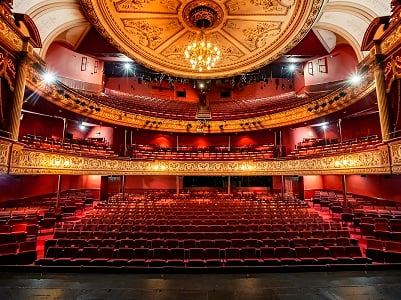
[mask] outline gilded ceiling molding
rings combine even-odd
[[[79,94],[68,91],[61,93],[59,91],[62,87],[55,85],[47,85],[41,81],[41,74],[32,65],[28,72],[27,85],[29,88],[42,96],[47,100],[63,108],[74,112],[100,121],[123,126],[144,129],[150,129],[167,132],[188,133],[226,133],[254,131],[291,125],[312,120],[317,118],[340,110],[358,101],[371,93],[375,88],[372,72],[370,70],[365,73],[362,81],[356,86],[349,85],[340,90],[337,90],[325,96],[294,108],[274,113],[251,118],[221,121],[209,121],[210,128],[202,126],[202,123],[196,120],[191,121],[163,118],[157,118],[139,114],[130,113],[98,103]],[[248,125],[255,124],[251,126],[245,127],[246,122]],[[158,127],[150,127],[156,123]],[[81,106],[82,101],[87,105]]]
[[[293,48],[309,32],[322,10],[325,0],[262,0],[256,1],[234,0],[206,0],[202,1],[190,0],[143,0],[133,1],[129,0],[113,1],[89,0],[80,0],[83,10],[86,14],[88,19],[101,35],[122,53],[148,67],[172,75],[188,78],[221,78],[241,74],[265,66]],[[208,41],[218,46],[222,53],[219,62],[212,70],[205,72],[199,72],[192,70],[191,66],[185,58],[184,51],[200,31],[200,25],[192,20],[194,15],[199,16],[201,10],[208,10],[208,16],[200,18],[207,21],[207,25],[204,29]]]
[[[68,155],[14,147],[12,151],[10,174],[16,175],[33,174],[57,174],[80,175],[195,175],[199,176],[224,175],[240,176],[273,175],[308,175],[331,174],[390,174],[390,161],[387,146],[382,146],[375,150],[334,156],[305,159],[289,159],[257,161],[246,160],[236,161],[171,161],[166,160],[150,161],[99,158]]]

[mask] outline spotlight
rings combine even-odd
[[[50,84],[55,82],[57,78],[56,77],[53,73],[47,72],[42,75],[42,77],[44,82]]]
[[[86,126],[81,123],[79,126],[80,130],[82,131],[86,130]]]
[[[290,64],[288,68],[291,72],[295,71],[296,69],[296,65],[294,64]]]
[[[327,123],[323,123],[321,126],[322,129],[325,130],[328,128],[328,124]]]
[[[132,67],[133,66],[129,63],[125,63],[123,66],[126,71],[130,71]]]
[[[361,82],[362,78],[359,74],[356,74],[352,76],[350,80],[350,82],[354,85],[355,85]]]
[[[222,129],[225,127],[221,124],[220,126],[219,124],[219,128]]]

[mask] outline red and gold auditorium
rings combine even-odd
[[[81,0],[49,1],[2,0],[0,7],[0,264],[5,268],[31,270],[131,270],[167,272],[284,270],[371,270],[395,267],[401,262],[401,81],[401,1],[249,1],[181,1]]]

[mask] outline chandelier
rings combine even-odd
[[[217,46],[206,40],[204,30],[208,28],[212,28],[215,24],[217,14],[215,10],[209,7],[204,5],[200,5],[195,7],[189,11],[188,15],[189,23],[192,24],[192,28],[200,30],[200,38],[198,38],[189,45],[186,48],[184,53],[186,58],[189,62],[191,64],[191,68],[200,72],[205,71],[210,71],[215,65],[220,58],[221,52]]]
[[[205,70],[211,70],[211,68],[215,66],[216,62],[219,60],[221,52],[217,46],[211,43],[206,41],[204,35],[203,30],[201,33],[201,39],[195,41],[190,45],[189,45],[185,51],[185,56],[189,61],[191,65],[192,69],[195,69],[201,72]]]

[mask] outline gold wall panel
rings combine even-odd
[[[110,0],[79,0],[89,20],[104,37],[121,52],[148,67],[165,73],[187,78],[221,78],[241,74],[268,64],[293,48],[309,31],[321,12],[325,0],[223,0]],[[209,71],[199,72],[192,70],[190,63],[185,58],[184,51],[188,45],[192,43],[200,30],[192,18],[195,11],[206,8],[214,16],[209,26],[204,29],[207,38],[221,49],[222,55],[215,67]],[[232,55],[233,51],[237,54]]]
[[[306,175],[329,174],[390,174],[390,163],[387,146],[383,146],[376,150],[335,156],[306,159],[292,159],[256,161],[160,161],[150,161],[98,158],[51,153],[18,148],[13,149],[10,170],[10,174],[56,174],[87,175],[91,174],[102,175],[193,175],[201,176],[222,175],[242,176],[247,175]]]

